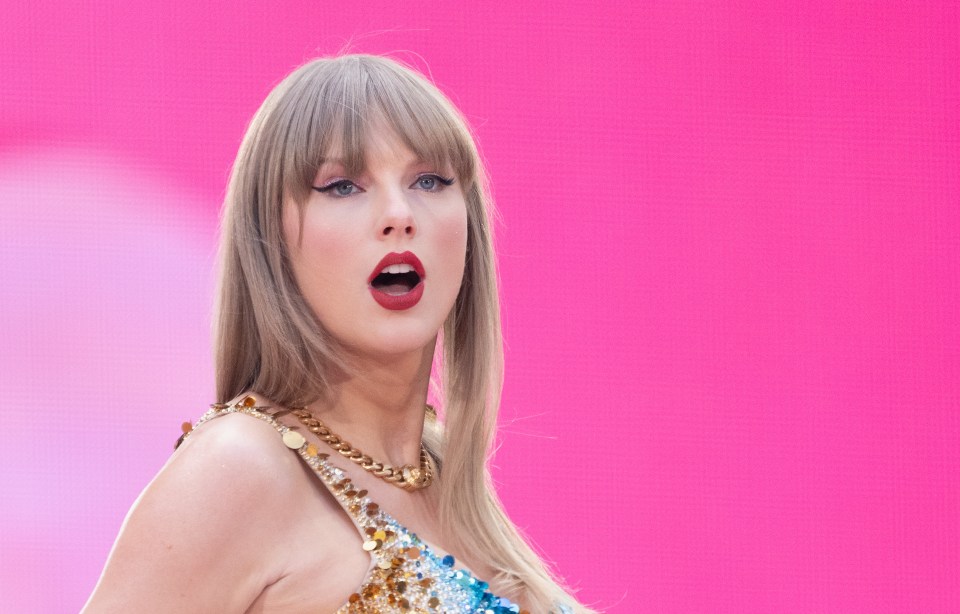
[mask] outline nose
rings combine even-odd
[[[385,195],[381,218],[378,224],[380,235],[384,238],[400,236],[405,236],[411,238],[416,234],[417,229],[411,204],[402,190],[392,190]]]

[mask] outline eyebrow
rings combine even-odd
[[[366,162],[362,161],[361,165],[357,168],[350,168],[344,158],[334,157],[329,158],[322,158],[316,168],[315,173],[318,173],[322,171],[326,168],[332,167],[342,169],[349,174],[362,173],[366,171]]]
[[[330,157],[328,158],[321,158],[317,169],[318,171],[326,166],[340,166],[350,171],[344,158],[336,157]],[[407,165],[409,166],[426,165],[433,166],[432,160],[425,159],[419,156],[414,156]],[[364,162],[360,168],[356,169],[356,172],[365,172],[368,166],[364,158]],[[440,167],[449,166],[449,162],[439,164]]]

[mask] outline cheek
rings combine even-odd
[[[454,297],[458,293],[463,276],[467,245],[467,217],[465,209],[454,215],[447,217],[440,222],[438,229],[439,242],[438,247],[439,252],[442,256],[445,277],[449,281]]]
[[[452,216],[450,220],[445,221],[442,231],[442,236],[445,237],[445,247],[451,251],[451,254],[455,253],[459,254],[462,253],[465,257],[467,240],[467,216],[465,210],[458,215]]]
[[[309,210],[303,218],[301,233],[299,212],[294,208],[289,214],[284,216],[284,233],[296,280],[307,300],[318,313],[329,307],[328,303],[331,297],[337,297],[341,293],[325,291],[337,286],[340,281],[339,275],[347,274],[348,269],[342,261],[351,243],[350,237],[334,224],[318,216],[311,216]]]

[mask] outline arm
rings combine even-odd
[[[297,462],[277,441],[277,435],[270,426],[243,416],[226,416],[212,421],[190,436],[135,502],[123,525],[96,588],[85,607],[84,613],[119,612],[244,612],[265,587],[282,577],[286,555],[278,546],[284,508],[288,510],[296,491],[286,476],[297,475],[290,468]]]

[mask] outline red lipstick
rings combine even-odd
[[[368,278],[368,286],[372,296],[379,305],[390,310],[406,310],[416,305],[422,297],[424,288],[425,272],[422,264],[413,252],[400,253],[393,252],[385,256],[376,266]],[[384,273],[384,269],[397,265],[399,272],[390,272]],[[387,274],[396,279],[395,284],[387,279]],[[374,281],[380,278],[379,283],[375,286]]]

